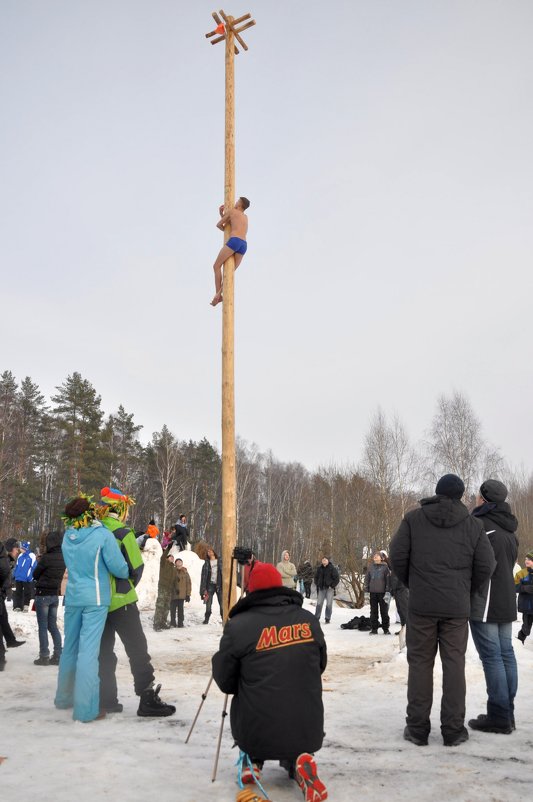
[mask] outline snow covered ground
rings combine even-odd
[[[210,656],[216,651],[222,628],[218,615],[213,615],[209,626],[202,625],[203,609],[196,586],[192,604],[186,606],[185,629],[153,632],[151,611],[141,613],[163,700],[177,704],[177,715],[160,721],[136,717],[137,702],[127,661],[119,642],[119,689],[125,712],[88,724],[73,722],[69,711],[56,711],[53,705],[57,668],[32,665],[39,652],[35,613],[9,613],[17,637],[28,640],[25,646],[8,651],[6,670],[0,674],[0,757],[0,787],[2,800],[21,795],[26,799],[87,802],[123,799],[133,802],[155,799],[159,802],[234,802],[237,790],[229,717],[225,725],[217,777],[213,784],[211,778],[224,697],[213,683],[188,746],[184,742],[210,676]],[[453,800],[457,802],[510,802],[528,797],[533,765],[533,729],[528,698],[533,691],[533,640],[515,644],[520,669],[515,732],[509,736],[472,733],[469,742],[455,749],[442,746],[438,721],[440,691],[438,673],[436,679],[433,729],[428,747],[417,747],[403,740],[407,668],[405,655],[398,652],[398,637],[369,637],[368,633],[340,629],[340,624],[350,619],[355,611],[335,607],[331,624],[324,627],[330,658],[323,680],[327,736],[316,760],[333,802],[401,800]],[[484,711],[485,691],[482,668],[470,643],[467,659],[467,719]],[[296,802],[302,798],[297,786],[276,763],[265,764],[264,786],[274,802]],[[197,577],[201,563],[189,552],[190,571]],[[145,594],[144,607],[151,594]]]

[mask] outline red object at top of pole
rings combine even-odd
[[[215,32],[219,34],[224,34],[225,32],[225,25],[222,23],[215,28]]]

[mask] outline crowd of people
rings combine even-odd
[[[507,502],[507,487],[497,479],[483,481],[471,513],[462,501],[465,488],[460,477],[448,473],[437,482],[434,495],[406,514],[387,549],[374,552],[364,578],[365,601],[370,605],[369,635],[390,634],[389,604],[394,597],[407,649],[408,675],[405,739],[418,747],[428,744],[433,696],[433,670],[437,651],[442,663],[441,735],[445,746],[458,746],[470,737],[465,726],[465,656],[469,632],[482,663],[487,687],[486,710],[467,723],[473,731],[509,734],[515,729],[514,703],[519,679],[512,641],[512,624],[520,610],[524,619],[517,638],[524,644],[533,626],[533,552],[527,552],[524,570],[517,570],[518,522]],[[122,710],[117,689],[115,643],[118,634],[128,657],[141,716],[169,716],[176,708],[161,701],[138,610],[136,587],[145,568],[141,551],[149,538],[161,535],[152,519],[142,541],[125,522],[133,500],[116,489],[103,488],[99,504],[81,495],[65,506],[65,533],[49,532],[45,553],[36,559],[28,543],[10,539],[0,546],[0,669],[4,669],[6,649],[22,645],[10,629],[5,599],[15,578],[14,609],[26,610],[34,597],[39,631],[39,654],[35,665],[59,664],[55,706],[73,709],[73,719],[88,722]],[[229,612],[219,647],[212,661],[214,679],[224,693],[232,694],[231,729],[240,751],[239,780],[241,787],[256,785],[253,798],[259,801],[263,763],[276,759],[298,783],[307,802],[320,802],[328,797],[314,757],[324,736],[321,676],[328,659],[320,619],[325,606],[325,625],[331,622],[334,597],[341,579],[339,568],[326,555],[313,567],[308,558],[295,565],[286,549],[277,566],[251,559],[245,560],[241,578],[241,598]],[[163,534],[154,630],[184,626],[184,604],[190,601],[194,586],[181,554],[191,544],[185,516],[181,516],[172,533]],[[204,625],[210,621],[215,595],[222,616],[222,561],[212,546],[206,546],[198,591],[205,606]],[[64,644],[57,623],[59,594],[65,592]],[[303,606],[315,585],[317,599],[314,611]],[[54,647],[50,656],[49,635]]]

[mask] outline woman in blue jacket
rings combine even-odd
[[[64,644],[59,666],[58,683],[54,705],[61,709],[73,708],[73,719],[87,722],[99,718],[99,657],[100,643],[111,599],[110,574],[123,579],[128,578],[129,570],[113,534],[95,518],[94,506],[85,498],[79,496],[66,505],[64,519],[67,525],[62,546],[62,551],[68,573],[68,581],[65,597]]]

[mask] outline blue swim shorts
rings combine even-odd
[[[226,243],[227,246],[236,253],[244,255],[247,250],[247,242],[241,238],[235,237],[230,237]]]

